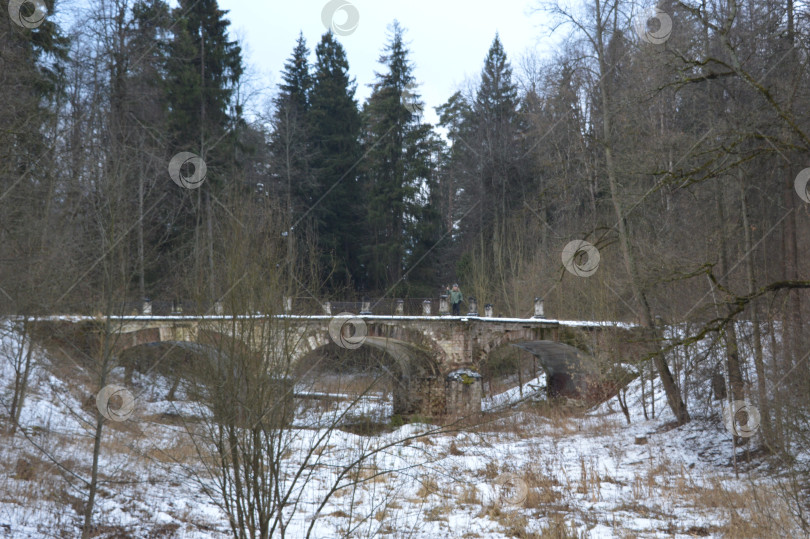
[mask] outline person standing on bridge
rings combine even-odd
[[[456,316],[460,315],[460,305],[463,300],[463,295],[459,288],[459,284],[453,284],[452,290],[448,288],[448,293],[449,299],[452,309],[452,315]]]

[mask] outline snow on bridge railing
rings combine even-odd
[[[456,321],[463,323],[474,321],[507,324],[537,324],[589,328],[603,328],[630,329],[642,327],[633,322],[549,319],[545,318],[491,317],[467,315],[364,315],[352,314],[352,318],[360,318],[369,322],[376,320],[385,321],[423,321],[427,322],[438,321]],[[108,319],[124,321],[182,321],[191,322],[197,320],[263,319],[267,318],[286,319],[292,321],[332,321],[336,315],[310,315],[257,313],[247,314],[224,314],[220,315],[206,314],[179,313],[166,315],[150,314],[111,315]],[[25,317],[28,322],[45,322],[62,321],[72,323],[105,320],[103,315],[48,315],[44,316]],[[12,321],[21,317],[4,317]]]
[[[341,313],[349,313],[367,319],[406,319],[443,320],[447,319],[497,321],[507,323],[526,322],[556,324],[578,327],[616,327],[628,329],[640,326],[636,323],[615,321],[564,320],[544,318],[542,299],[535,298],[534,312],[532,316],[518,317],[495,314],[492,304],[486,304],[481,314],[474,298],[469,298],[461,315],[451,315],[446,296],[441,296],[438,301],[432,298],[392,298],[328,301],[321,302],[313,298],[301,297],[284,297],[280,310],[272,315],[284,318],[313,319],[328,319]],[[229,312],[221,302],[204,303],[186,300],[158,301],[147,299],[140,302],[123,302],[113,309],[110,317],[128,319],[178,318],[194,319],[201,318],[264,317],[269,314],[259,310],[248,309],[240,313]],[[41,320],[87,320],[103,317],[101,312],[90,314],[73,314],[35,317]]]

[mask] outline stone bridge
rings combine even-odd
[[[394,413],[403,414],[466,416],[480,412],[483,389],[479,370],[494,349],[511,344],[529,351],[536,356],[549,377],[549,386],[576,396],[601,373],[597,353],[604,335],[628,334],[621,341],[639,340],[631,326],[594,322],[571,322],[541,318],[510,318],[478,316],[318,315],[311,316],[283,314],[279,315],[167,315],[163,316],[141,315],[100,317],[68,316],[39,318],[34,322],[43,338],[59,334],[61,340],[83,341],[84,348],[99,348],[98,338],[106,332],[110,337],[109,353],[115,355],[136,346],[158,343],[196,343],[217,348],[224,338],[264,356],[287,357],[292,364],[327,346],[344,348],[348,354],[361,347],[370,347],[384,352],[395,367]]]

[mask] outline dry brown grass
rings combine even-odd
[[[477,424],[470,427],[471,431],[483,435],[505,433],[513,435],[519,439],[528,439],[538,435],[538,431],[542,430],[544,435],[562,439],[571,435],[582,434],[590,436],[603,436],[612,434],[622,423],[614,418],[604,417],[589,417],[587,421],[582,421],[584,417],[584,408],[563,405],[557,402],[542,402],[535,404],[526,403],[513,410],[505,410],[488,414]]]
[[[196,447],[192,444],[185,441],[177,441],[172,445],[165,448],[157,447],[153,447],[145,452],[145,458],[164,463],[188,463],[200,461],[202,448]],[[215,458],[215,454],[211,453],[204,459],[207,463]]]
[[[505,534],[516,537],[533,537],[526,533],[523,517],[528,509],[539,510],[539,515],[559,515],[546,525],[539,537],[562,538],[577,537],[576,530],[567,523],[576,516],[576,505],[568,498],[573,494],[590,502],[602,501],[604,484],[609,483],[630,488],[631,496],[613,510],[617,513],[628,513],[665,522],[673,522],[666,528],[661,528],[665,533],[704,536],[712,534],[733,538],[766,537],[794,537],[800,528],[787,503],[773,488],[765,488],[761,484],[740,490],[740,482],[724,483],[722,470],[708,472],[716,475],[707,483],[706,474],[696,479],[683,464],[671,462],[662,454],[653,454],[652,449],[646,466],[642,465],[633,479],[620,481],[600,471],[599,462],[593,458],[581,458],[578,473],[560,484],[553,470],[562,462],[562,456],[551,453],[539,453],[531,459],[533,466],[518,470],[508,470],[496,462],[488,462],[477,475],[490,482],[507,470],[517,474],[529,487],[527,497],[518,509],[497,501],[483,504],[472,487],[457,492],[456,501],[460,504],[481,504],[480,516],[499,522]],[[543,433],[563,443],[568,435],[604,436],[613,433],[621,424],[610,418],[591,418],[587,422],[577,421],[578,411],[550,407],[524,406],[520,420],[513,411],[494,414],[496,420],[481,424],[475,430],[483,436],[505,432],[521,437],[538,435],[536,425],[522,421],[527,417],[538,419],[544,429]],[[678,526],[671,513],[651,501],[663,498],[679,507],[688,507],[691,514],[716,515],[717,524],[710,526]],[[639,532],[623,527],[620,520],[613,525],[618,537],[637,537]],[[451,442],[450,453],[464,452]],[[614,450],[610,454],[619,461],[623,456]]]
[[[18,459],[15,465],[14,471],[11,477],[18,480],[29,481],[33,479],[38,475],[34,464],[29,460],[25,458],[18,458]]]
[[[539,532],[528,532],[529,522],[529,517],[520,512],[506,508],[499,504],[484,505],[478,516],[488,518],[502,525],[502,533],[510,537],[525,539],[580,539],[573,528],[569,527],[564,514],[556,512],[549,513],[548,522],[542,526]]]
[[[447,523],[448,519],[447,515],[453,511],[453,507],[448,504],[441,504],[430,507],[424,513],[424,519],[427,521],[443,521]]]
[[[460,489],[455,501],[460,505],[480,505],[482,502],[478,489],[472,485],[466,485]]]
[[[580,462],[580,480],[576,491],[581,494],[584,494],[590,501],[594,502],[599,501],[601,494],[601,478],[599,473],[597,464],[591,459],[587,460],[581,457]]]
[[[688,506],[693,514],[719,514],[718,524],[710,528],[694,527],[687,529],[674,528],[668,532],[698,536],[715,534],[734,539],[757,537],[794,537],[799,527],[799,523],[791,512],[789,507],[772,486],[760,482],[741,489],[736,481],[734,486],[727,486],[728,479],[718,474],[698,479],[692,476],[683,465],[676,466],[664,459],[651,461],[646,471],[636,477],[631,484],[632,500],[617,507],[615,511],[624,511],[650,518],[667,519],[670,515],[648,504],[648,500],[665,496],[679,505]]]
[[[431,495],[439,492],[439,486],[436,480],[432,477],[427,477],[421,480],[420,487],[417,492],[416,495],[419,499],[424,501],[426,499]]]
[[[574,528],[570,527],[563,514],[557,513],[552,513],[549,517],[548,523],[544,525],[539,535],[535,535],[540,539],[580,539],[581,535],[577,534]]]
[[[687,496],[699,508],[719,509],[726,523],[720,526],[723,536],[735,539],[755,537],[790,537],[798,527],[798,523],[785,502],[771,486],[753,485],[742,491],[726,489],[720,478],[711,478],[708,487],[691,489]]]
[[[527,518],[514,509],[499,502],[494,502],[482,505],[481,510],[477,516],[480,518],[485,517],[497,522],[506,527],[511,527],[518,523],[523,524],[524,530],[528,522]]]
[[[486,480],[492,481],[501,474],[500,469],[499,463],[492,461],[486,463],[485,467],[482,474]]]
[[[521,477],[527,484],[529,488],[524,507],[531,508],[539,508],[558,503],[562,498],[562,494],[558,491],[561,485],[554,477],[547,477],[535,470],[527,470],[522,473]]]

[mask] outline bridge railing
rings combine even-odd
[[[119,309],[114,309],[115,313],[120,313],[124,315],[136,314],[141,315],[165,316],[176,315],[203,315],[215,313],[215,306],[214,302],[203,302],[191,300],[184,300],[176,299],[170,300],[128,301],[122,302]]]
[[[285,297],[275,311],[279,313],[304,316],[319,315],[334,315],[344,312],[359,314],[418,316],[425,315],[427,309],[432,316],[440,314],[441,298],[371,298],[360,300],[321,300],[310,297]],[[231,314],[227,305],[218,304],[214,302],[202,302],[187,300],[144,300],[122,302],[112,310],[115,314],[164,316],[183,315]],[[249,310],[258,314],[262,309]]]
[[[297,315],[316,315],[320,314],[335,315],[344,312],[350,312],[356,314],[392,315],[419,316],[424,313],[424,301],[430,301],[432,314],[438,314],[439,298],[372,298],[361,300],[319,300],[307,297],[297,297],[288,299],[284,309],[285,313]]]
[[[301,296],[302,297],[284,297],[281,301],[281,305],[275,306],[272,312],[303,316],[322,315],[336,315],[343,312],[349,312],[354,314],[396,316],[415,316],[448,314],[449,308],[446,296],[427,298],[370,298],[359,300],[332,300]],[[158,316],[184,315],[189,316],[232,314],[227,305],[216,302],[185,300],[148,300],[121,302],[113,307],[113,314],[127,316],[135,315]],[[490,304],[482,305],[469,297],[462,306],[462,316],[471,312],[485,316],[498,316]],[[534,318],[543,318],[543,304],[542,299],[536,298]],[[262,314],[261,306],[255,309],[248,309],[236,314]],[[88,309],[77,309],[71,314],[77,314]]]

